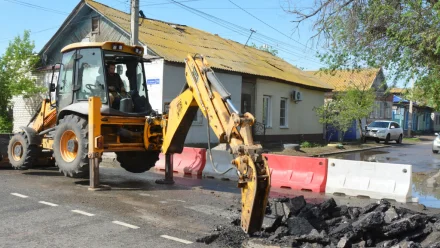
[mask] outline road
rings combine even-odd
[[[89,180],[67,178],[63,176],[54,168],[42,168],[25,171],[19,171],[6,168],[0,169],[0,195],[2,202],[0,209],[0,247],[208,247],[208,245],[196,242],[196,239],[207,235],[218,226],[228,225],[235,219],[239,217],[240,191],[236,186],[236,182],[231,182],[212,179],[185,178],[175,177],[176,185],[158,185],[153,182],[164,175],[151,172],[132,174],[120,168],[100,167],[101,183],[110,186],[112,190],[92,192],[88,190]],[[414,168],[420,171],[439,168],[438,158],[432,155],[427,143],[410,146],[399,146],[362,153],[363,158],[375,156],[375,160],[403,163],[413,161]],[[309,202],[319,202],[333,196],[338,204],[363,205],[376,200],[342,197],[283,189],[271,188],[271,197],[275,197],[304,195]],[[439,203],[436,189],[428,193],[415,190],[421,202],[429,207]],[[415,209],[421,207],[417,203],[404,206]],[[225,244],[213,243],[209,247],[225,247]],[[439,213],[440,209],[430,209],[426,210]]]
[[[216,225],[226,225],[239,216],[238,211],[231,211],[239,206],[239,197],[238,190],[233,183],[219,181],[221,188],[215,180],[208,181],[197,179],[176,178],[177,184],[173,186],[155,185],[154,180],[162,176],[153,173],[133,174],[114,168],[101,168],[101,182],[112,187],[110,191],[88,192],[88,180],[65,178],[55,169],[20,171],[6,169],[0,170],[0,196],[2,200],[0,207],[0,246],[5,247],[206,247],[206,244],[196,243],[196,239],[205,235],[214,229]]]
[[[341,154],[329,156],[329,158],[333,158],[363,161],[388,163],[395,164],[412,164],[413,174],[412,180],[413,182],[413,196],[419,198],[419,203],[423,204],[428,207],[436,208],[440,208],[440,187],[435,188],[427,187],[427,180],[439,171],[440,167],[440,154],[432,154],[432,141],[425,141],[420,143],[410,144],[391,144],[391,147],[379,149],[370,150],[359,152]],[[440,180],[440,175],[436,174],[435,176],[439,182]]]
[[[364,151],[360,152],[346,153],[329,156],[329,158],[333,158],[374,162],[392,163],[401,164],[411,164],[413,167],[413,172],[427,172],[440,169],[440,154],[432,154],[432,141],[428,142],[424,142],[413,144],[391,144],[391,147]]]

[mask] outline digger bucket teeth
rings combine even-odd
[[[266,209],[270,188],[270,176],[267,161],[263,158],[261,166],[265,169],[261,170],[257,170],[256,166],[253,161],[250,157],[248,160],[248,166],[252,169],[251,177],[247,179],[247,182],[241,187],[242,201],[241,227],[243,231],[249,234],[260,231],[263,221],[265,215]],[[261,173],[254,173],[258,171]]]

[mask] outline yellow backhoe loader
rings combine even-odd
[[[24,127],[11,138],[8,148],[8,157],[14,168],[21,169],[30,169],[45,150],[52,152],[55,164],[64,175],[69,177],[88,176],[90,158],[100,158],[103,152],[115,152],[119,163],[126,170],[135,173],[145,172],[155,165],[160,153],[164,153],[169,164],[172,154],[182,152],[186,135],[199,108],[220,142],[226,143],[234,158],[230,163],[236,167],[239,178],[238,186],[242,193],[242,214],[241,223],[243,231],[250,233],[260,230],[264,216],[270,187],[270,176],[267,162],[261,154],[261,146],[253,143],[251,127],[256,119],[249,113],[242,114],[232,105],[231,96],[216,76],[204,57],[200,55],[188,55],[185,59],[185,74],[186,82],[181,92],[170,104],[167,112],[160,114],[152,110],[147,90],[144,67],[144,49],[140,46],[130,46],[120,42],[102,42],[98,43],[74,43],[63,48],[57,85],[50,83],[49,97],[55,92],[55,99],[45,99],[33,121],[32,127]],[[93,126],[93,133],[89,133],[89,125]]]

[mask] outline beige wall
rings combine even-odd
[[[323,133],[323,125],[319,123],[318,118],[313,108],[316,107],[322,106],[324,102],[324,92],[302,88],[282,83],[261,79],[257,79],[256,96],[256,112],[255,116],[258,122],[262,122],[263,112],[263,96],[267,95],[271,96],[272,126],[266,130],[266,135],[301,134],[319,134]],[[288,98],[287,103],[288,108],[287,111],[288,127],[286,128],[280,127],[280,101],[282,97]],[[302,94],[303,100],[296,103],[290,99],[290,94],[293,90],[300,91]]]

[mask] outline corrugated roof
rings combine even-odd
[[[327,73],[323,71],[307,71],[308,74],[317,77],[323,81],[333,86],[335,91],[343,91],[352,86],[359,88],[363,88],[367,89],[372,87],[375,78],[380,70],[380,68],[375,68],[373,69],[366,69],[353,71],[349,70],[337,70],[331,73]]]
[[[407,91],[407,89],[401,88],[391,88],[390,91],[390,93],[395,94],[399,94],[406,93]]]
[[[329,90],[333,89],[331,86],[315,77],[307,74],[283,60],[266,52],[249,47],[245,47],[241,44],[191,27],[177,24],[172,24],[156,20],[140,18],[139,37],[140,42],[144,43],[154,52],[168,61],[179,62],[183,63],[188,53],[191,54],[199,53],[205,56],[212,67],[224,70],[232,71],[273,78],[295,83],[306,86]],[[130,15],[97,2],[90,0],[85,0],[86,4],[97,11],[127,32],[131,33],[130,24]]]

